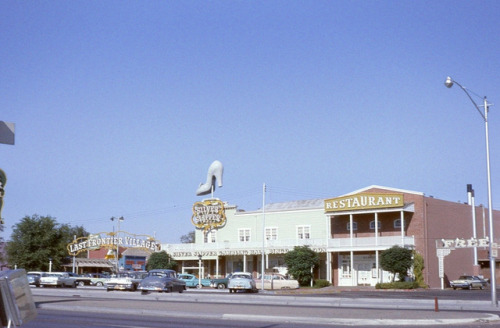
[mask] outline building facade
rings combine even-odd
[[[216,211],[197,209],[193,212],[212,213],[200,219],[192,219],[196,227],[195,244],[163,244],[162,248],[180,263],[179,271],[211,276],[223,276],[234,271],[250,271],[256,276],[264,270],[287,271],[283,256],[297,246],[308,246],[320,255],[320,266],[313,269],[315,279],[325,279],[338,286],[373,286],[377,283],[392,281],[391,274],[381,269],[379,263],[380,253],[396,245],[414,250],[424,257],[424,281],[431,287],[437,288],[465,273],[490,276],[488,248],[484,241],[489,233],[487,222],[484,218],[485,208],[475,205],[475,230],[473,226],[471,205],[441,200],[426,196],[420,192],[377,186],[371,186],[336,198],[293,201],[284,203],[266,204],[264,208],[256,211],[243,211],[225,202],[222,211],[219,205]],[[500,211],[494,211],[494,219],[500,219]],[[476,245],[479,239],[481,247],[471,248],[466,246]],[[494,236],[498,235],[500,229],[495,227]],[[216,224],[202,225],[208,222],[216,222]]]

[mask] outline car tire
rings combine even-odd
[[[148,291],[142,290],[141,293],[141,295],[145,295],[149,294]]]
[[[86,284],[82,281],[79,281],[78,284],[79,287],[82,287]]]
[[[456,290],[456,287],[453,287],[453,290]]]
[[[229,293],[233,293],[233,289],[229,289]]]
[[[223,283],[219,283],[217,286],[218,289],[225,289],[226,287]]]
[[[202,285],[201,284],[197,284],[196,287],[197,289],[201,289],[202,287]]]
[[[469,291],[470,290],[472,289],[472,285],[470,283],[468,286]]]
[[[96,286],[101,287],[103,286],[103,283],[102,282],[98,282],[97,281]]]

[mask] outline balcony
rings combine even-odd
[[[378,237],[377,239],[374,237],[369,237],[353,238],[351,243],[351,238],[344,238],[328,239],[328,251],[356,251],[383,250],[391,247],[396,245],[400,246],[413,247],[415,246],[415,241],[413,236],[407,236],[403,237],[399,236],[386,236],[382,237]]]

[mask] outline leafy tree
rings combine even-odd
[[[169,269],[176,270],[178,266],[177,262],[172,259],[169,254],[166,253],[166,251],[162,251],[158,252],[152,253],[147,262],[146,269],[146,270],[159,269]]]
[[[195,241],[195,232],[194,230],[180,237],[181,244],[182,243],[194,243]]]
[[[17,265],[18,268],[23,268],[28,271],[30,270],[49,271],[49,261],[52,260],[52,270],[61,270],[63,264],[68,263],[70,260],[67,250],[67,244],[73,240],[74,236],[81,237],[89,234],[81,227],[72,227],[66,224],[61,225],[56,222],[56,219],[49,216],[44,216],[33,215],[32,217],[26,216],[20,222],[15,225],[11,236],[11,240],[7,242],[6,251],[10,266]]]
[[[285,256],[284,260],[288,268],[288,273],[298,280],[301,285],[305,285],[309,284],[312,278],[311,270],[312,266],[317,266],[319,263],[319,255],[307,246],[296,246],[293,251],[288,252]]]
[[[408,249],[401,247],[397,246],[393,246],[393,247],[382,252],[380,256],[380,264],[383,270],[390,272],[394,274],[392,281],[398,273],[400,281],[405,281],[404,280],[413,264],[412,255],[412,251]]]
[[[425,267],[424,265],[424,261],[423,256],[419,253],[415,251],[413,253],[414,262],[413,260],[413,273],[415,278],[415,282],[417,282],[418,286],[421,287],[425,288],[428,286],[425,284],[425,280],[423,275],[423,271]]]

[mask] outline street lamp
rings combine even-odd
[[[125,218],[121,217],[118,218],[112,217],[109,219],[112,221],[117,220],[118,226],[118,228],[116,232],[116,270],[117,274],[120,270],[119,269],[119,243],[118,234],[120,230],[120,222],[125,220],[123,219]]]
[[[483,99],[484,115],[479,106],[473,99],[466,88],[459,83],[448,76],[445,82],[445,86],[450,89],[455,83],[465,92],[483,119],[485,123],[486,152],[487,175],[488,197],[489,233],[489,250],[490,272],[491,277],[490,281],[491,285],[491,297],[492,305],[497,306],[496,286],[495,261],[492,250],[493,238],[493,216],[492,201],[491,182],[490,165],[489,142],[488,117],[488,103],[485,95]]]
[[[202,264],[201,266],[202,260],[202,255],[200,255],[202,254],[198,255],[199,261],[199,284],[197,286],[198,289],[202,287],[201,282],[201,278],[202,272],[201,273],[202,268],[201,270]]]

